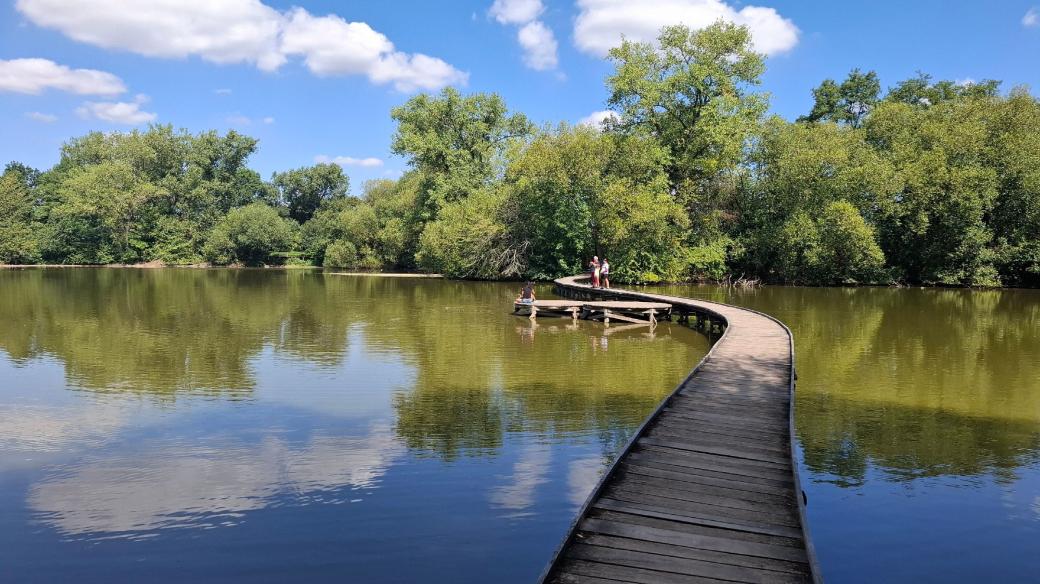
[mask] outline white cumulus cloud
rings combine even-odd
[[[215,63],[250,62],[265,70],[274,70],[286,61],[278,46],[278,39],[282,17],[278,11],[256,0],[137,0],[131,3],[121,0],[18,0],[15,7],[32,22],[40,26],[55,29],[75,40],[106,48],[124,50],[151,57],[178,58],[197,56]]]
[[[594,127],[598,129],[602,127],[603,123],[609,120],[616,120],[618,117],[614,111],[607,110],[593,112],[587,116],[578,121],[578,125],[586,125]]]
[[[330,157],[326,155],[319,155],[314,158],[316,163],[331,163],[343,166],[377,167],[384,165],[381,159],[373,157],[358,158],[346,156],[342,156]]]
[[[136,0],[130,8],[125,0],[17,0],[16,7],[30,21],[40,26],[55,29],[75,40],[111,49],[124,50],[151,57],[172,58],[198,57],[218,64],[247,63],[266,71],[277,70],[292,57],[300,58],[311,72],[320,76],[343,75],[364,75],[375,84],[391,84],[400,91],[433,90],[449,85],[466,83],[468,75],[440,59],[422,54],[399,52],[389,39],[363,22],[349,22],[336,15],[316,16],[301,8],[280,11],[257,0]]]
[[[523,26],[518,32],[518,40],[524,51],[524,63],[529,67],[536,70],[547,70],[554,69],[557,65],[557,43],[551,30],[539,21],[533,21]]]
[[[143,111],[139,108],[148,101],[147,96],[138,95],[133,102],[87,102],[77,109],[77,114],[84,119],[94,119],[116,124],[135,125],[152,122],[158,118],[156,113]]]
[[[502,24],[518,25],[517,39],[523,51],[523,63],[531,69],[542,71],[556,69],[558,62],[557,52],[558,46],[553,31],[537,18],[545,11],[541,0],[495,0],[489,11],[489,15]]]
[[[1040,22],[1040,12],[1038,12],[1037,8],[1033,7],[1033,8],[1028,9],[1022,19],[1022,25],[1028,28],[1036,27]]]
[[[53,89],[83,95],[117,95],[126,91],[126,87],[118,76],[105,72],[91,69],[73,69],[46,59],[34,58],[0,60],[0,92],[12,92],[28,94],[39,94],[48,89]]]
[[[524,24],[532,21],[539,17],[544,10],[541,0],[495,0],[489,11],[490,16],[500,23],[505,24]]]
[[[773,8],[754,6],[745,6],[739,10],[721,0],[643,0],[639,2],[624,0],[577,0],[579,14],[575,21],[574,36],[576,46],[586,53],[602,56],[611,48],[620,44],[622,37],[632,41],[649,42],[656,40],[661,28],[666,25],[683,24],[695,29],[704,28],[720,19],[750,28],[756,50],[771,55],[786,52],[798,43],[799,31],[792,21],[783,17]]]
[[[34,112],[28,112],[24,115],[28,118],[35,121],[43,123],[54,123],[59,119],[56,115],[45,113],[33,111]]]

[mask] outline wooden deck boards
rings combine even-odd
[[[822,582],[804,522],[804,505],[791,449],[791,400],[793,388],[793,351],[789,330],[774,319],[744,309],[696,300],[610,289],[610,299],[665,303],[684,314],[695,313],[725,324],[725,333],[698,367],[646,422],[594,491],[543,578],[543,582],[585,584],[629,582],[647,584],[727,582],[768,583]],[[557,281],[558,290],[588,301],[603,293],[569,277]]]

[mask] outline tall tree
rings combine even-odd
[[[321,206],[346,197],[349,189],[349,180],[339,165],[328,163],[321,163],[316,165],[274,174],[271,182],[278,189],[280,202],[288,209],[288,215],[299,223],[303,223],[310,219]]]
[[[880,83],[875,71],[862,72],[857,68],[851,71],[846,79],[840,85],[828,78],[813,90],[814,105],[810,113],[799,120],[812,122],[829,121],[848,124],[854,127],[859,127],[865,118],[880,100]]]
[[[668,152],[667,172],[671,190],[686,207],[695,223],[695,237],[702,242],[718,239],[717,222],[724,216],[729,192],[724,184],[737,168],[767,106],[766,96],[754,91],[764,70],[763,56],[753,50],[751,35],[747,28],[724,22],[718,22],[700,30],[693,30],[682,25],[662,28],[657,45],[625,41],[608,54],[616,69],[607,79],[610,96],[608,103],[619,115],[613,129],[623,133],[638,133],[655,137]]]
[[[617,129],[648,132],[658,138],[671,155],[669,174],[673,188],[681,188],[685,182],[703,180],[740,162],[743,148],[767,104],[765,96],[752,91],[764,69],[763,57],[752,50],[751,37],[748,28],[720,21],[699,31],[681,25],[664,27],[656,45],[626,41],[610,51],[609,57],[617,69],[606,80],[611,93],[608,103],[619,115]]]
[[[33,225],[33,214],[34,198],[31,188],[35,183],[38,171],[17,163],[10,163],[0,177],[0,263],[33,263],[39,259],[39,248],[36,236],[37,227]]]
[[[391,116],[398,124],[392,143],[392,152],[407,158],[409,163],[421,175],[419,210],[423,221],[434,220],[443,206],[459,201],[501,175],[502,155],[512,140],[529,136],[533,126],[523,114],[510,114],[503,99],[496,94],[476,94],[463,97],[456,89],[448,87],[436,97],[421,93],[391,111]]]
[[[610,257],[616,281],[640,281],[679,278],[682,274],[685,259],[683,241],[688,223],[684,210],[669,194],[665,165],[667,155],[655,139],[647,136],[630,136],[599,132],[590,128],[561,126],[554,131],[543,132],[512,161],[506,175],[516,213],[512,227],[519,241],[529,242],[529,274],[536,278],[551,278],[583,270],[583,263],[594,253]]]

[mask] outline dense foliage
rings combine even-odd
[[[664,28],[656,44],[625,41],[609,53],[615,71],[606,79],[614,116],[600,127],[559,125],[538,128],[494,94],[464,95],[453,89],[414,97],[390,112],[397,125],[391,149],[411,166],[399,180],[370,181],[353,197],[341,168],[327,163],[275,174],[267,182],[245,165],[258,142],[234,132],[191,134],[162,125],[128,133],[92,133],[65,144],[58,165],[44,173],[12,162],[0,178],[0,263],[198,263],[261,265],[291,261],[349,269],[424,269],[464,278],[548,278],[580,271],[591,255],[608,256],[617,282],[744,278],[808,284],[895,283],[1040,286],[1040,102],[1023,87],[1003,92],[998,81],[960,84],[919,74],[883,92],[877,73],[855,69],[843,81],[825,80],[813,92],[813,107],[794,123],[767,114],[767,95],[757,90],[765,65],[745,28],[721,22],[697,31],[680,26]]]

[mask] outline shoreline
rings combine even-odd
[[[284,266],[250,266],[236,265],[216,266],[208,264],[164,264],[160,262],[149,262],[136,264],[0,264],[0,270],[72,268],[105,269],[194,269],[265,270],[319,270],[329,275],[404,278],[450,279],[441,274],[413,272],[334,272],[319,266],[292,265]],[[773,283],[762,283],[752,287],[728,286],[740,290],[753,290],[757,288],[772,287],[839,288],[874,288],[990,291],[999,290],[1038,290],[1038,288],[1003,286],[961,286],[934,284],[872,284],[818,285]],[[692,280],[692,281],[678,282],[629,283],[630,286],[646,287],[650,288],[673,285],[690,286],[709,286],[728,287],[724,284]],[[522,282],[524,279],[503,279],[501,280],[486,280],[497,282]],[[552,280],[536,280],[537,283],[551,283]],[[470,281],[464,278],[459,281]]]

